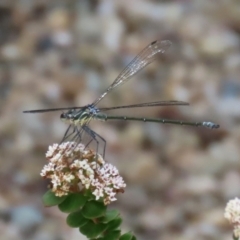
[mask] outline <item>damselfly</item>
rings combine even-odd
[[[87,145],[94,140],[96,143],[96,153],[98,150],[100,141],[103,141],[103,157],[105,154],[106,144],[106,140],[101,136],[88,127],[90,120],[95,119],[104,121],[111,120],[139,121],[174,124],[205,127],[210,129],[219,128],[219,125],[208,121],[196,122],[177,120],[154,118],[123,116],[109,115],[103,112],[115,109],[134,108],[146,107],[163,106],[185,105],[189,105],[188,103],[180,101],[160,101],[135,104],[131,105],[119,106],[104,108],[98,108],[97,105],[107,94],[117,87],[125,83],[133,76],[142,69],[156,59],[157,56],[165,53],[167,49],[171,46],[171,42],[167,40],[160,41],[158,40],[151,43],[138,54],[123,70],[108,88],[104,91],[102,95],[91,104],[85,106],[79,107],[44,109],[32,110],[24,111],[24,113],[38,113],[68,110],[60,115],[61,120],[66,121],[69,125],[61,142],[63,142],[71,138],[72,141],[79,143],[82,140],[83,132],[89,135],[91,139]]]

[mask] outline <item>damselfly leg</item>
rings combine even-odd
[[[106,144],[106,140],[98,134],[92,130],[86,125],[82,127],[84,128],[82,129],[84,129],[86,133],[88,133],[89,136],[93,138],[91,139],[96,142],[97,147],[96,148],[96,153],[98,153],[99,147],[99,142],[100,144],[99,138],[103,143],[103,157],[105,156]],[[90,142],[89,143],[90,145]]]

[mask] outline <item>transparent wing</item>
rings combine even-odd
[[[171,42],[168,40],[164,40],[162,41],[158,40],[151,43],[136,56],[123,70],[114,81],[106,90],[100,97],[93,102],[93,105],[95,105],[101,101],[109,92],[118,86],[125,83],[126,82],[134,75],[142,69],[149,64],[154,61],[157,55],[165,53],[167,49],[171,46]]]
[[[85,106],[81,106],[83,107],[72,107],[60,108],[44,109],[28,110],[23,111],[23,113],[42,113],[46,112],[59,111],[65,110],[78,109],[82,109],[87,107]]]
[[[171,101],[161,101],[153,102],[143,103],[128,105],[119,106],[104,108],[99,108],[100,111],[107,111],[117,109],[130,108],[147,107],[165,106],[173,106],[180,105],[184,106],[189,105],[189,103],[181,101],[177,101],[173,100]]]

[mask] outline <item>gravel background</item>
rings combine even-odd
[[[35,0],[7,1],[1,0],[0,5],[0,159],[0,227],[2,240],[23,239],[45,240],[86,239],[77,230],[69,228],[65,222],[66,215],[59,212],[57,208],[43,208],[40,197],[46,190],[47,183],[40,178],[39,174],[46,161],[44,155],[49,145],[60,141],[67,126],[59,120],[59,112],[40,114],[22,114],[22,110],[84,105],[90,103],[103,92],[132,58],[149,43],[156,39],[169,39],[174,43],[166,55],[142,71],[129,82],[107,96],[98,106],[112,106],[160,100],[182,100],[190,103],[189,107],[161,107],[145,109],[121,110],[118,114],[152,117],[161,117],[194,121],[213,121],[220,124],[221,128],[216,130],[149,123],[105,122],[91,122],[91,128],[107,139],[106,160],[117,166],[128,184],[126,191],[113,206],[120,210],[124,220],[122,229],[126,231],[133,230],[139,240],[150,240],[231,239],[231,228],[222,215],[227,201],[232,198],[240,195],[240,18],[240,2],[236,0],[207,1],[203,0],[148,1],[140,0],[45,1]]]

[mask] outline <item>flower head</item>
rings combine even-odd
[[[224,217],[232,224],[234,229],[233,232],[235,237],[240,237],[240,199],[238,198],[234,198],[236,199],[230,200],[227,204],[227,205],[225,209]]]
[[[87,150],[83,144],[77,144],[73,142],[65,142],[59,145],[55,144],[49,147],[46,156],[48,164],[44,166],[40,174],[44,178],[51,179],[51,189],[55,194],[57,196],[63,196],[73,192],[78,192],[90,189],[96,200],[102,198],[105,204],[109,204],[111,202],[117,200],[115,195],[119,192],[123,192],[126,185],[115,166],[105,162],[101,156],[90,150]]]

